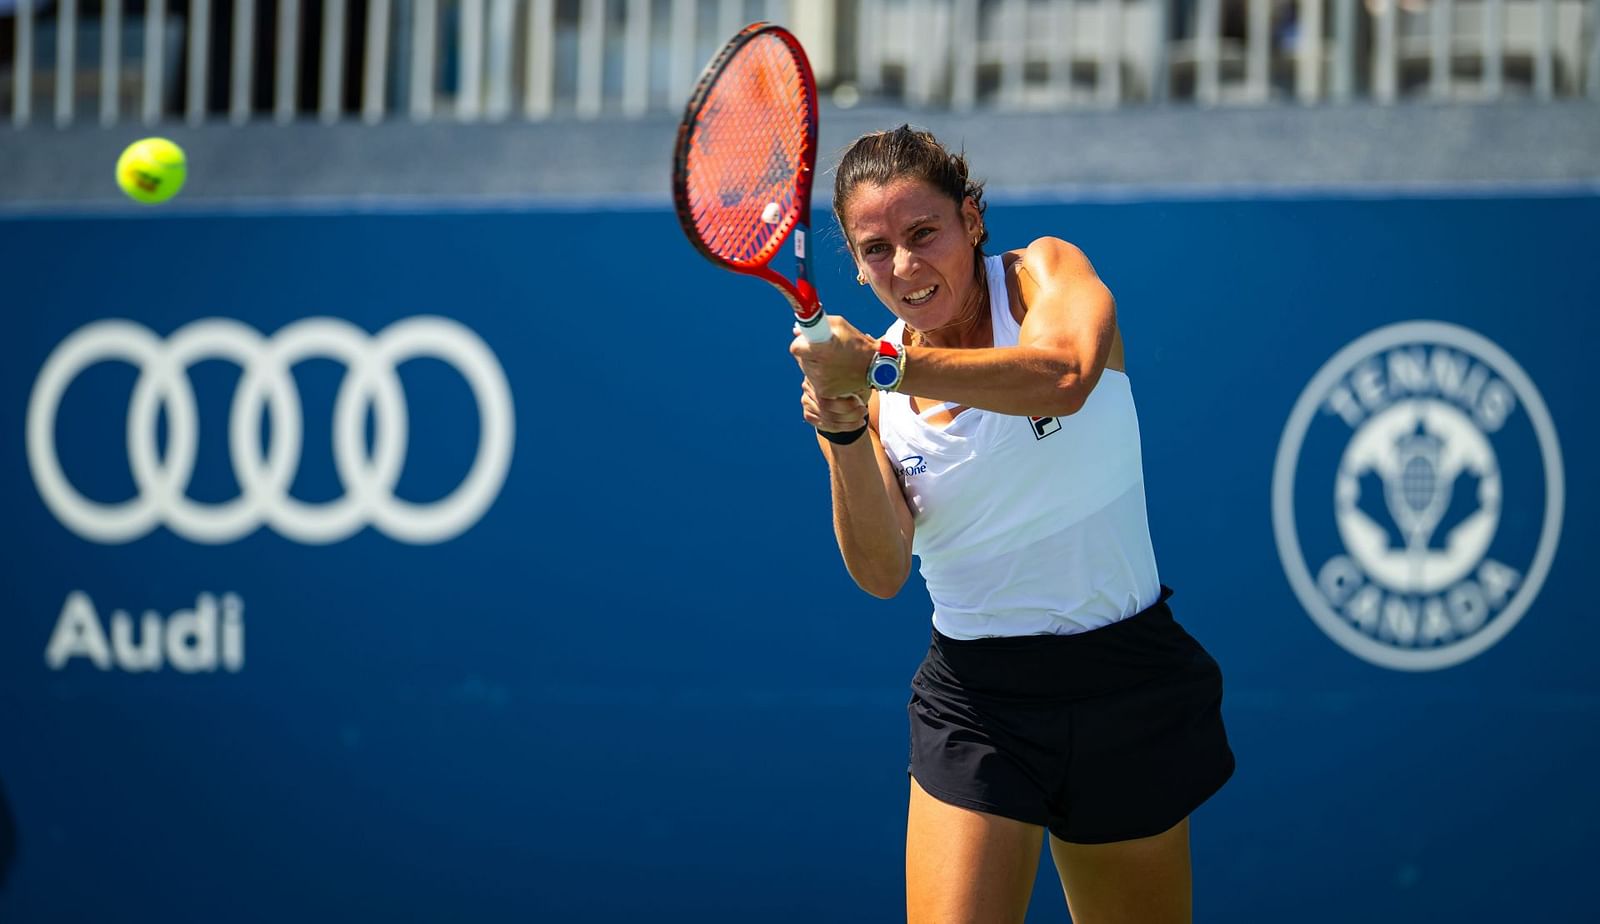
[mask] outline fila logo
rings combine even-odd
[[[1036,439],[1040,439],[1057,432],[1061,429],[1061,423],[1057,417],[1038,417],[1029,417],[1031,427]]]

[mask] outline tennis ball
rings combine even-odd
[[[779,223],[783,217],[783,213],[780,205],[776,202],[769,202],[762,211],[762,219],[765,223],[774,225]]]
[[[126,147],[116,163],[116,178],[119,186],[131,198],[144,204],[155,204],[167,201],[177,194],[185,182],[187,170],[185,154],[179,146],[165,138],[152,137],[139,140]]]

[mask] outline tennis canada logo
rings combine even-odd
[[[1559,538],[1564,502],[1563,469],[1555,426],[1533,381],[1503,349],[1475,332],[1444,322],[1415,321],[1378,328],[1344,347],[1315,374],[1291,412],[1278,449],[1272,486],[1272,513],[1278,550],[1292,589],[1313,620],[1338,644],[1371,663],[1398,670],[1434,670],[1465,662],[1500,641],[1526,613],[1549,571]]]

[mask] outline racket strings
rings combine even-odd
[[[745,44],[724,68],[698,114],[688,150],[687,193],[694,226],[707,247],[723,259],[737,263],[764,262],[782,241],[792,223],[799,177],[810,148],[810,91],[788,46],[776,36],[762,35]],[[782,219],[770,224],[764,212],[775,202]]]

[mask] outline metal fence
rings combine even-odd
[[[480,120],[631,117],[680,107],[706,58],[743,23],[762,18],[790,24],[807,44],[822,83],[839,105],[879,100],[917,107],[1049,109],[1186,102],[1204,105],[1373,101],[1600,98],[1600,0],[186,0],[0,0],[0,98],[18,127],[46,119],[62,126],[97,115],[100,123],[317,118],[327,122],[394,118]]]
[[[948,105],[961,110],[991,102],[1009,108],[1053,108],[1187,100],[1200,105],[1340,102],[1363,98],[1389,104],[1405,96],[1442,100],[1497,100],[1515,95],[1544,100],[1582,96],[1600,100],[1600,2],[1589,0],[1022,0],[865,0],[859,5],[856,62],[862,93],[895,93],[914,105]]]

